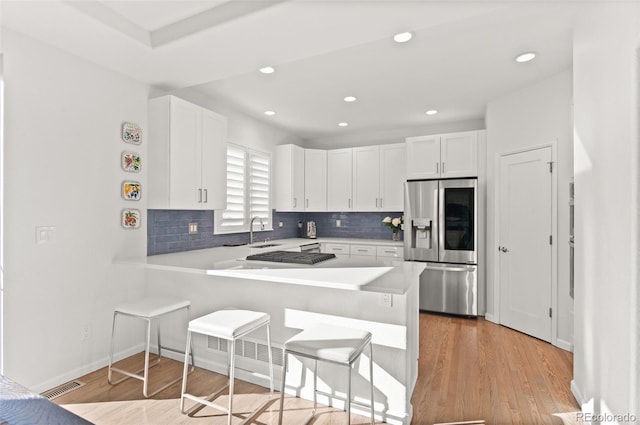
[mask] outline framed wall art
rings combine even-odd
[[[121,166],[124,171],[129,172],[137,173],[141,171],[141,156],[134,152],[128,152],[124,151],[121,155]]]
[[[123,228],[128,229],[136,229],[140,227],[141,223],[141,215],[139,209],[123,209],[121,215],[121,224]]]
[[[126,200],[132,200],[137,201],[141,199],[141,186],[140,182],[134,181],[123,181],[122,184],[122,191],[121,189],[122,197]]]
[[[124,142],[139,145],[142,141],[142,130],[137,124],[128,122],[124,122],[122,125],[122,139]]]

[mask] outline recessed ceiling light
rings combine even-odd
[[[526,52],[519,55],[515,58],[515,61],[521,63],[528,62],[532,60],[536,57],[536,53],[534,52]]]
[[[354,96],[346,96],[344,99],[345,102],[354,102],[357,98]]]
[[[337,126],[343,127],[347,127],[349,124],[346,122],[341,122],[337,124],[339,125]]]
[[[409,32],[405,32],[401,33],[395,34],[393,38],[395,42],[399,43],[403,43],[408,41],[412,38],[412,34]]]
[[[275,111],[268,110],[264,112],[265,115],[272,116],[276,114]]]
[[[261,68],[260,67],[260,72],[264,74],[270,74],[275,72],[275,70],[273,67],[269,66]]]
[[[425,113],[428,115],[434,115],[438,113],[438,110],[432,109],[431,110],[427,110]]]

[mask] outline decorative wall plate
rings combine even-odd
[[[137,145],[141,143],[142,139],[142,130],[138,125],[134,123],[124,122],[122,125],[122,140],[127,143],[131,143]]]
[[[134,201],[140,200],[141,196],[141,183],[134,181],[124,181],[122,184],[122,197],[126,200],[136,200]]]
[[[132,172],[136,173],[141,171],[141,160],[140,156],[136,153],[132,152],[122,152],[121,157],[121,166],[124,171],[128,172]]]
[[[140,227],[141,221],[141,215],[139,209],[123,209],[121,216],[121,224],[123,228],[128,229],[136,229]]]

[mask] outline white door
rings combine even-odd
[[[327,150],[305,149],[305,165],[304,169],[305,193],[305,211],[327,211]]]
[[[440,177],[440,135],[434,135],[432,136],[423,136],[406,138],[406,159],[407,179],[428,179]]]
[[[478,131],[469,131],[442,135],[441,140],[441,150],[440,154],[441,162],[441,178],[456,178],[477,176]]]
[[[552,226],[552,184],[550,164],[552,160],[552,152],[550,147],[515,154],[505,155],[500,158],[499,195],[499,248],[500,321],[504,325],[546,341],[551,341],[551,322],[552,248],[551,244]]]

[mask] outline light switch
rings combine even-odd
[[[56,226],[36,226],[36,244],[39,245],[55,242],[56,236]]]

